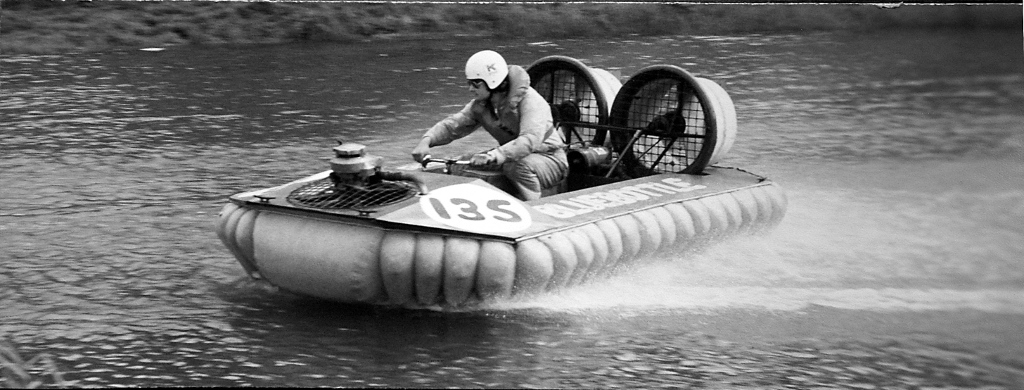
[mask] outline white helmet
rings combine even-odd
[[[502,56],[496,52],[489,50],[484,50],[477,53],[470,57],[466,64],[465,71],[468,80],[479,79],[483,79],[490,89],[496,88],[506,77],[508,73],[508,67]]]

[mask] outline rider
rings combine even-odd
[[[412,152],[413,158],[419,163],[429,153],[430,147],[444,145],[463,137],[482,127],[498,142],[499,146],[486,152],[474,155],[470,160],[471,166],[484,167],[500,166],[503,173],[513,184],[519,193],[517,197],[522,200],[531,200],[540,198],[542,190],[555,186],[567,176],[568,165],[561,133],[555,130],[549,105],[543,97],[530,86],[530,77],[521,66],[507,65],[501,54],[486,49],[471,56],[466,64],[465,71],[470,91],[475,97],[462,110],[445,118],[428,130]]]

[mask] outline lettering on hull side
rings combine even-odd
[[[602,210],[611,209],[665,196],[705,189],[706,185],[695,185],[679,178],[664,178],[657,182],[640,183],[605,191],[600,191],[577,196],[548,203],[533,205],[533,209],[550,216],[563,219]]]

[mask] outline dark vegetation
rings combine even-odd
[[[891,9],[868,4],[849,5],[734,5],[607,3],[407,4],[318,2],[92,1],[0,0],[0,53],[48,53],[103,50],[115,48],[200,44],[282,43],[304,41],[326,41],[345,42],[402,37],[458,39],[467,36],[529,39],[621,36],[626,35],[725,34],[792,32],[839,30],[861,31],[900,28],[1021,28],[1021,13],[1018,5],[903,6]]]

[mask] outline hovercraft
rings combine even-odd
[[[550,103],[557,128],[564,133],[570,166],[568,178],[536,200],[524,202],[510,195],[511,186],[499,172],[476,170],[457,159],[427,159],[422,163],[384,170],[382,158],[368,153],[364,145],[346,142],[335,147],[330,170],[275,187],[233,195],[218,216],[217,234],[251,277],[262,279],[286,291],[346,303],[455,308],[551,291],[600,279],[648,259],[698,247],[732,234],[757,232],[775,226],[785,214],[787,200],[777,183],[741,169],[713,165],[728,153],[737,132],[735,109],[727,93],[716,83],[675,66],[659,65],[643,68],[623,84],[612,74],[560,55],[539,59],[527,69],[533,87]]]

